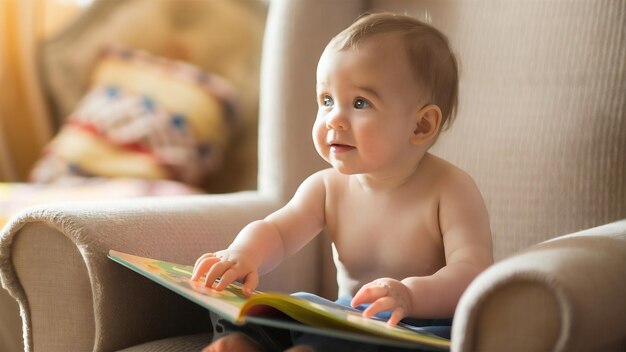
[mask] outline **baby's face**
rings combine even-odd
[[[376,173],[386,174],[415,160],[416,147],[410,140],[416,128],[416,117],[424,101],[420,99],[418,86],[413,77],[409,63],[398,39],[387,35],[379,35],[361,41],[355,49],[350,48],[339,51],[328,46],[320,58],[317,71],[317,91],[318,111],[312,134],[317,152],[338,171],[345,174]]]

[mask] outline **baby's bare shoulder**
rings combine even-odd
[[[428,173],[434,185],[439,189],[447,193],[455,193],[464,190],[473,190],[478,189],[473,178],[469,173],[457,166],[439,157],[429,154],[427,161],[427,165]]]
[[[323,182],[327,188],[330,187],[339,185],[344,184],[347,180],[348,176],[342,174],[333,168],[329,168],[318,171],[309,177],[314,178],[320,182]]]

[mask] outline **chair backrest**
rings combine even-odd
[[[459,58],[461,68],[460,101],[457,119],[450,129],[444,132],[432,151],[468,171],[479,185],[489,209],[497,260],[542,240],[626,217],[626,4],[624,0],[521,1],[451,0],[440,1],[272,0],[267,25],[262,68],[259,188],[263,192],[286,200],[306,176],[325,165],[313,149],[310,132],[315,116],[315,71],[318,58],[328,40],[365,11],[391,11],[409,14],[430,22],[448,36]]]

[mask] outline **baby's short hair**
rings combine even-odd
[[[409,16],[387,13],[375,13],[362,15],[350,26],[341,32],[332,39],[328,46],[338,50],[342,50],[356,47],[361,40],[380,34],[398,34],[405,46],[408,58],[417,82],[430,95],[429,102],[438,106],[442,112],[442,127],[445,128],[451,124],[456,113],[458,101],[458,71],[457,60],[450,47],[446,36],[433,27],[414,18]]]

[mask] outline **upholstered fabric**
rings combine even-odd
[[[255,191],[224,196],[198,196],[171,198],[147,198],[125,201],[70,203],[35,208],[17,216],[4,232],[1,250],[2,282],[20,302],[27,338],[25,342],[28,351],[43,345],[48,350],[115,350],[160,337],[174,336],[186,332],[199,332],[209,328],[209,320],[205,310],[146,280],[134,280],[135,274],[117,266],[105,257],[109,249],[122,249],[137,254],[190,264],[204,251],[225,247],[245,224],[266,214],[276,208],[277,201],[260,197]],[[317,280],[306,267],[313,257],[304,252],[299,261],[290,264],[291,271],[279,270],[264,280],[263,288],[292,291],[299,287],[314,291]]]
[[[626,220],[616,222],[548,241],[522,251],[504,260],[482,273],[465,293],[457,309],[453,329],[453,350],[464,351],[496,351],[506,346],[506,351],[622,351],[626,344],[626,307],[623,303],[626,285]],[[498,330],[507,330],[508,334],[492,333]]]
[[[24,318],[27,349],[107,351],[207,328],[200,312],[145,280],[107,261],[106,253],[111,248],[190,264],[200,253],[227,245],[238,230],[251,220],[262,217],[285,202],[305,176],[324,166],[313,150],[309,131],[315,117],[314,84],[316,62],[327,40],[340,29],[352,22],[362,11],[390,9],[428,19],[448,35],[461,61],[461,98],[458,118],[450,130],[443,133],[433,151],[472,173],[482,191],[490,213],[498,263],[473,282],[458,307],[453,328],[453,351],[568,351],[623,350],[626,345],[623,278],[626,253],[623,221],[582,234],[532,246],[546,239],[626,218],[626,194],[625,43],[626,1],[450,1],[272,0],[265,35],[261,83],[258,191],[215,196],[47,206],[26,211],[12,221],[0,238],[0,271],[3,283],[19,301]],[[261,278],[265,289],[325,291],[330,296],[335,286],[326,244],[316,241],[270,276]],[[195,324],[172,331],[172,323],[191,320],[186,313],[198,318]],[[35,281],[46,275],[45,287]],[[71,270],[71,279],[62,270]],[[185,313],[174,313],[179,306]],[[74,344],[76,333],[82,337]]]
[[[193,335],[183,336],[154,341],[120,350],[119,352],[169,352],[173,351],[180,352],[197,352],[202,350],[202,348],[209,344],[212,340],[212,333],[203,333]]]
[[[2,312],[2,316],[0,324],[0,346],[8,352],[17,352],[23,350],[22,339],[22,326],[19,317],[19,307],[16,300],[14,299],[6,289],[0,287],[0,312]]]

